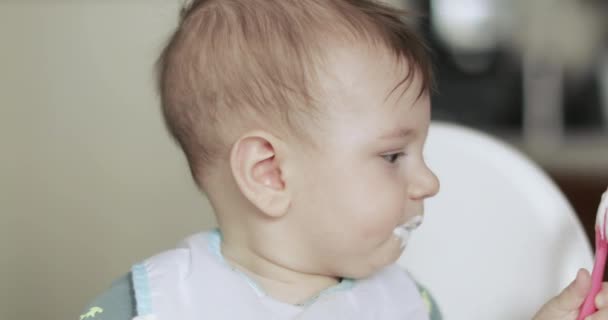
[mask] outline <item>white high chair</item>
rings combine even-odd
[[[431,126],[426,149],[427,162],[441,180],[441,190],[435,198],[427,200],[425,221],[414,233],[408,247],[399,262],[412,273],[413,277],[428,289],[436,300],[445,320],[501,320],[530,319],[543,303],[556,294],[571,281],[580,267],[592,268],[593,256],[590,244],[573,209],[562,193],[540,168],[513,148],[485,134],[457,125],[435,122]]]

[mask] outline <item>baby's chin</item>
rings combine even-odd
[[[418,228],[422,223],[423,219],[423,215],[418,215],[413,217],[407,222],[394,228],[391,234],[387,235],[386,239],[375,247],[370,252],[362,254],[360,253],[358,257],[346,258],[338,259],[337,264],[336,272],[332,273],[338,278],[361,279],[366,278],[378,272],[384,268],[397,262],[405,250],[409,241],[410,237],[414,230]]]
[[[339,276],[335,276],[338,278],[359,279],[367,278],[387,267],[397,262],[403,252],[403,248],[399,239],[395,237],[393,237],[387,241],[382,248],[378,248],[369,258],[364,261],[353,262],[338,272]]]

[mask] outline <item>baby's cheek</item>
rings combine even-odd
[[[346,225],[351,225],[354,232],[367,241],[373,240],[376,244],[381,241],[384,241],[391,236],[393,231],[396,226],[402,223],[406,213],[404,212],[405,194],[400,191],[398,186],[393,179],[383,178],[376,176],[371,177],[363,174],[360,181],[344,186],[340,193],[340,199],[344,221]]]
[[[364,217],[363,221],[359,222],[364,233],[364,236],[368,238],[378,239],[380,241],[392,236],[394,228],[402,223],[405,216],[401,205],[386,205],[390,203],[388,201],[383,203],[379,203],[372,208],[369,208],[370,211]]]

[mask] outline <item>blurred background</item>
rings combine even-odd
[[[83,306],[134,263],[154,253],[173,246],[183,236],[215,225],[208,203],[195,189],[182,156],[165,132],[154,87],[153,63],[175,23],[182,0],[75,1],[63,0],[0,0],[0,319],[76,319]],[[606,1],[526,0],[385,0],[393,4],[423,13],[413,24],[424,35],[434,53],[438,85],[433,97],[434,119],[461,123],[495,135],[520,149],[542,166],[555,180],[573,204],[588,232],[592,230],[599,197],[608,183],[608,10]]]
[[[560,186],[579,214],[587,232],[592,238],[598,201],[608,182],[608,1],[597,0],[385,0],[391,4],[422,13],[422,17],[414,23],[426,39],[433,52],[438,86],[433,96],[433,119],[461,123],[481,130],[505,140],[525,153],[543,167]]]

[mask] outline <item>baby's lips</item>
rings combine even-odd
[[[422,223],[423,221],[423,215],[417,215],[412,218],[404,225],[406,229],[411,230],[409,231],[417,229]]]

